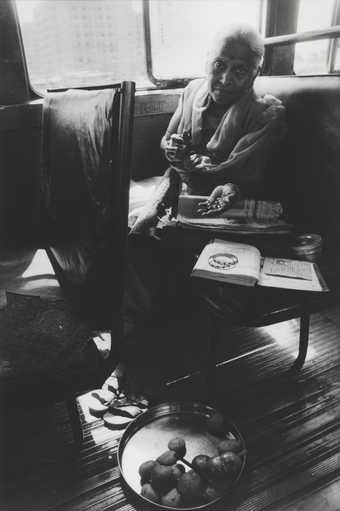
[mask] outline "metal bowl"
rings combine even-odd
[[[224,497],[224,495],[208,503],[194,507],[180,508],[170,507],[152,502],[140,494],[141,490],[140,477],[138,470],[140,465],[147,460],[158,458],[167,448],[169,440],[175,437],[183,437],[186,442],[187,452],[185,458],[190,462],[197,454],[205,454],[209,456],[214,456],[218,454],[217,445],[222,439],[215,436],[208,431],[208,419],[218,412],[215,408],[204,404],[196,403],[169,402],[160,404],[149,409],[129,424],[120,441],[118,452],[118,463],[124,485],[137,499],[140,504],[144,504],[149,509],[177,510],[202,510],[214,505]],[[246,460],[244,439],[234,423],[224,416],[225,435],[230,434],[242,443],[242,464],[239,472],[233,483],[233,486],[238,482],[243,472]],[[225,493],[231,492],[230,487]]]

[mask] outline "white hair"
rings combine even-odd
[[[238,43],[246,47],[249,51],[249,55],[256,66],[260,64],[263,58],[264,52],[264,40],[260,34],[253,26],[243,23],[241,24],[233,24],[219,31],[214,40],[212,45],[212,49],[219,45],[223,45],[224,47],[231,43]]]

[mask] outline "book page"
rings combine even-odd
[[[304,261],[278,258],[264,258],[263,266],[262,267],[258,284],[261,286],[282,288],[295,290],[310,291],[327,291],[328,289],[322,278],[320,279],[314,263],[308,261]]]
[[[216,239],[205,246],[198,259],[192,271],[192,276],[195,276],[237,284],[250,286],[255,284],[259,278],[260,270],[261,255],[257,248],[250,245]]]
[[[310,262],[306,261],[296,260],[277,258],[265,258],[264,263],[262,270],[266,275],[268,275],[294,278],[311,281],[313,277],[313,273],[312,272],[313,268]]]

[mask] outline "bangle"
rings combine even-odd
[[[209,265],[215,268],[220,269],[230,269],[234,267],[239,263],[238,258],[234,254],[226,253],[218,253],[210,256],[208,260]]]

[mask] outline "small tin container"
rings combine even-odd
[[[320,235],[307,233],[307,234],[296,235],[293,239],[290,247],[291,255],[293,258],[311,261],[311,262],[315,262],[319,260],[321,256],[322,250],[322,238]]]

